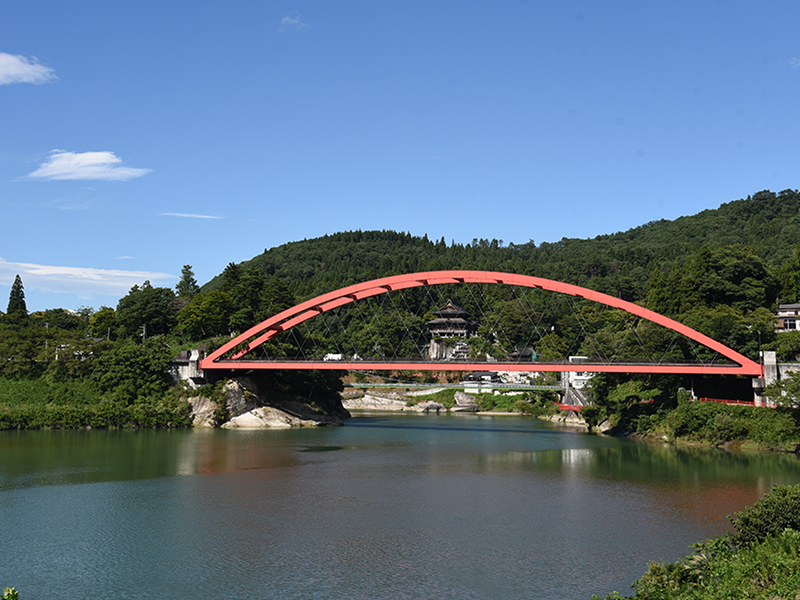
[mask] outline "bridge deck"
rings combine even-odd
[[[504,362],[459,362],[455,361],[441,362],[411,361],[312,361],[278,360],[267,361],[259,360],[222,360],[214,361],[203,359],[200,365],[202,370],[223,369],[227,370],[242,369],[246,370],[255,369],[295,369],[393,371],[508,371],[531,372],[573,372],[610,373],[739,375],[760,376],[760,367],[756,364],[756,370],[749,365],[741,365],[730,363],[720,364],[676,363],[647,364],[625,363],[602,364],[598,363],[554,363],[538,362],[534,363]]]

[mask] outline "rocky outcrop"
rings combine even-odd
[[[315,427],[321,424],[316,421],[308,419],[303,419],[289,414],[281,410],[271,407],[258,407],[232,418],[220,426],[224,428],[280,428],[303,427]]]
[[[562,411],[560,414],[544,417],[545,420],[558,423],[569,426],[588,430],[588,426],[583,418],[579,414],[574,411]]]
[[[216,414],[218,407],[217,403],[206,397],[202,396],[188,398],[188,402],[190,406],[190,414],[192,421],[192,427],[199,428],[212,428],[216,426]]]
[[[605,420],[598,425],[594,428],[600,433],[608,435],[614,435],[618,432],[619,428],[611,424],[610,420]]]
[[[476,398],[472,395],[458,390],[455,394],[455,404],[451,409],[452,412],[478,412],[479,408]]]
[[[252,390],[246,388],[244,384],[237,380],[230,380],[223,386],[223,394],[225,402],[225,407],[228,418],[235,418],[256,408],[259,406],[258,397]]]
[[[222,399],[216,400],[201,396],[189,398],[193,427],[252,428],[276,428],[342,425],[342,417],[350,414],[342,408],[332,415],[325,414],[306,403],[285,399],[270,405],[266,394],[259,389],[257,382],[243,377],[227,381],[222,389]]]
[[[401,411],[406,410],[407,401],[396,395],[378,395],[368,392],[362,395],[364,396],[342,399],[343,407],[349,410],[372,410]]]

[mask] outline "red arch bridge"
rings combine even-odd
[[[447,270],[391,276],[348,286],[310,299],[269,318],[242,333],[200,361],[201,370],[310,369],[373,371],[445,371],[596,372],[763,376],[763,366],[736,351],[687,326],[631,302],[585,288],[538,277],[499,272]],[[469,317],[461,321],[472,325],[471,332],[459,339],[437,337],[440,347],[460,347],[464,350],[446,355],[432,351],[431,316],[445,304],[453,308],[452,297],[469,308]],[[581,345],[558,337],[558,329],[570,329]],[[561,353],[548,352],[548,345],[559,341]],[[581,354],[580,362],[567,360],[564,353]],[[393,328],[392,348],[383,330]],[[335,337],[346,338],[352,346],[345,348]],[[563,326],[567,313],[572,314],[571,326]],[[515,332],[509,335],[502,329],[510,323]]]

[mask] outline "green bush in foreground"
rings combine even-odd
[[[731,542],[734,548],[745,548],[763,542],[768,538],[779,534],[788,529],[800,532],[800,485],[794,486],[775,486],[772,491],[757,502],[729,518],[736,530],[730,537]]]
[[[19,594],[17,590],[13,587],[6,587],[2,596],[2,600],[19,600]]]
[[[636,594],[630,600],[701,600],[705,599],[736,600],[743,598],[771,600],[800,598],[800,485],[790,486],[775,486],[772,491],[757,502],[729,519],[736,529],[734,533],[694,545],[695,552],[677,563],[650,563],[647,572],[633,584]],[[608,596],[606,600],[623,598],[616,592]]]

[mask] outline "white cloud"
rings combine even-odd
[[[112,151],[75,153],[62,150],[53,150],[48,158],[39,168],[32,172],[29,176],[54,180],[99,180],[122,181],[142,176],[149,173],[152,169],[133,168],[121,166],[122,161]]]
[[[176,276],[156,272],[101,269],[86,267],[70,267],[9,262],[0,257],[0,284],[11,286],[16,275],[19,274],[26,290],[33,290],[43,292],[67,293],[76,294],[87,299],[95,295],[110,295],[120,297],[126,295],[133,285],[140,285],[147,279],[154,285],[160,280],[175,280]]]
[[[169,216],[185,218],[204,219],[221,219],[224,217],[210,215],[206,215],[185,213],[161,213],[160,216]]]
[[[30,59],[23,56],[4,53],[0,52],[0,85],[5,85],[19,83],[27,83],[38,84],[45,83],[56,78],[54,70],[39,63],[38,59],[34,57]]]
[[[800,59],[796,58],[791,58],[789,61],[790,67],[795,68],[800,67]]]
[[[306,28],[308,24],[301,22],[299,15],[295,12],[284,17],[281,21],[281,29],[278,31],[283,31],[287,27],[293,27],[297,30],[302,30]]]

